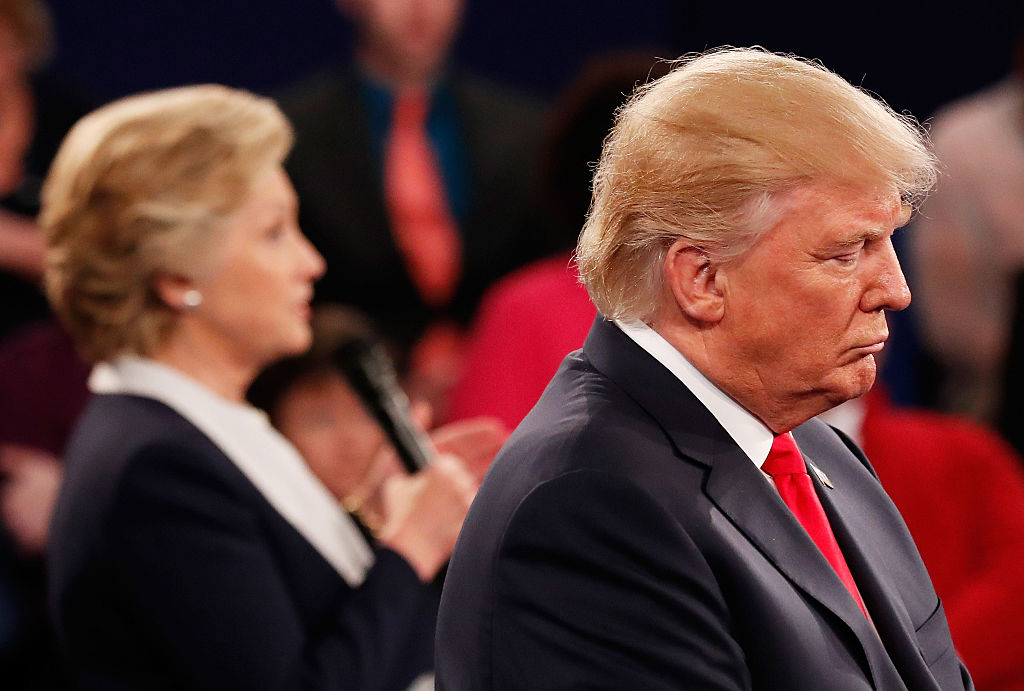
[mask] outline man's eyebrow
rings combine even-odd
[[[824,248],[824,252],[832,252],[845,250],[870,241],[880,239],[888,236],[895,230],[888,227],[870,227],[864,229],[857,233],[837,240]]]
[[[838,247],[854,245],[863,242],[884,237],[890,233],[891,229],[884,227],[870,227],[865,228],[854,234],[839,240],[834,243]]]
[[[879,239],[888,236],[909,222],[913,210],[911,206],[905,204],[901,206],[900,214],[896,221],[895,227],[890,229],[888,226],[882,226],[866,227],[856,234],[837,241],[828,247],[829,250],[840,249],[853,246],[867,241]]]

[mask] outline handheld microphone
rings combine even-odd
[[[401,462],[408,472],[415,473],[431,464],[436,452],[426,434],[416,426],[412,419],[410,402],[398,383],[397,377],[390,359],[381,346],[363,339],[352,339],[339,347],[333,354],[333,360],[366,408],[377,421],[393,445]]]

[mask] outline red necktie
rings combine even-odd
[[[775,436],[769,456],[761,469],[771,476],[783,500],[827,559],[866,617],[870,618],[844,557],[841,552],[807,471],[805,463],[791,435],[787,433]]]
[[[444,306],[451,298],[460,274],[460,243],[454,219],[451,214],[440,168],[427,134],[426,123],[428,104],[427,93],[416,90],[396,93],[385,159],[384,184],[395,241],[404,258],[411,277],[424,301],[431,306]]]

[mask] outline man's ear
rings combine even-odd
[[[679,308],[687,317],[700,323],[711,324],[719,322],[724,315],[724,296],[718,281],[718,266],[713,263],[705,251],[692,245],[688,240],[680,238],[671,245],[667,252],[664,264],[664,273],[666,281]]]

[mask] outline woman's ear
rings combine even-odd
[[[154,291],[163,303],[173,310],[178,311],[186,311],[197,306],[194,302],[196,298],[191,294],[195,292],[191,280],[182,276],[163,272],[159,272],[152,278],[152,286]]]
[[[679,238],[671,245],[665,257],[664,268],[665,279],[680,310],[689,318],[702,324],[715,324],[724,317],[724,294],[719,281],[718,266],[710,258],[705,251],[692,245],[687,239]]]

